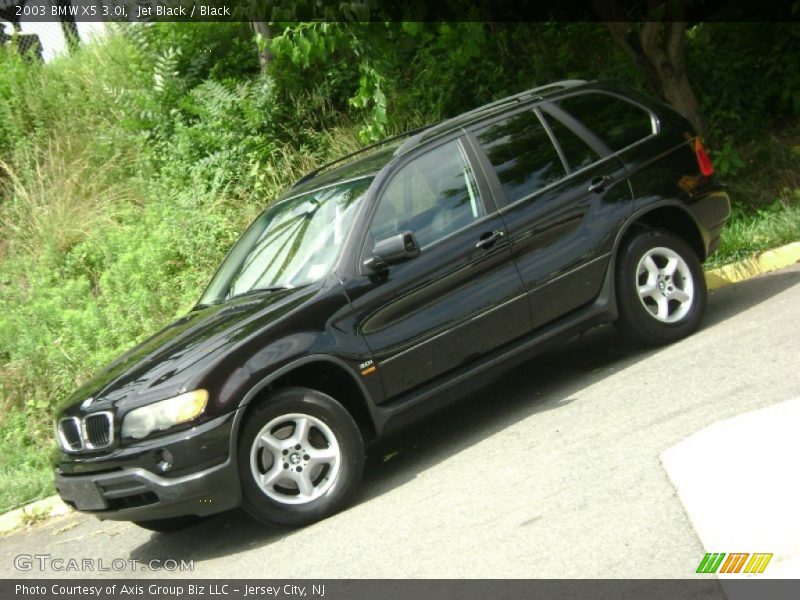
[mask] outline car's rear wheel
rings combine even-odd
[[[357,425],[348,411],[331,397],[315,390],[297,387],[285,389],[262,401],[248,417],[240,439],[238,457],[243,496],[243,508],[260,521],[293,526],[304,525],[324,518],[343,508],[357,488],[364,467],[364,445]]]
[[[671,343],[689,335],[696,330],[702,319],[705,310],[707,291],[701,263],[696,254],[684,240],[669,232],[661,230],[647,230],[636,235],[624,246],[618,259],[616,279],[619,313],[618,325],[622,331],[635,340],[648,345],[657,345]]]

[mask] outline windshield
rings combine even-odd
[[[331,269],[352,226],[357,205],[372,181],[373,177],[365,177],[308,192],[277,203],[260,215],[235,245],[213,279],[200,301],[200,305],[217,303],[247,293],[263,290],[290,288],[305,285],[323,278]]]

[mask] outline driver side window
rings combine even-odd
[[[454,140],[414,159],[399,169],[386,188],[381,198],[370,228],[372,239],[378,241],[411,230],[422,248],[468,225],[485,214],[484,208],[472,170],[460,141]]]

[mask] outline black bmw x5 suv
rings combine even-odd
[[[707,295],[701,264],[714,250],[729,213],[729,197],[713,176],[712,164],[688,121],[666,104],[605,84],[565,81],[513,96],[432,126],[372,146],[305,176],[263,212],[233,247],[193,310],[121,357],[74,393],[59,410],[55,423],[59,444],[55,481],[61,498],[79,510],[164,531],[195,518],[242,506],[260,520],[298,526],[324,517],[347,504],[364,469],[365,444],[476,387],[482,376],[510,366],[598,324],[616,322],[624,333],[646,344],[671,343],[695,331],[703,315]]]

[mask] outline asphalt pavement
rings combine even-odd
[[[340,514],[299,531],[261,525],[240,511],[221,514],[175,535],[154,534],[126,523],[101,522],[90,516],[70,514],[0,538],[0,577],[153,577],[153,571],[131,570],[88,573],[15,569],[15,556],[48,554],[51,559],[101,559],[103,567],[156,560],[193,561],[193,573],[160,569],[159,577],[358,578],[541,578],[691,578],[706,550],[681,498],[663,465],[661,455],[714,423],[800,398],[800,267],[796,266],[711,293],[703,328],[689,339],[661,349],[641,350],[624,343],[611,326],[600,328],[499,377],[476,394],[373,449],[359,502]],[[704,451],[696,458],[714,469],[715,455]],[[737,520],[731,520],[726,540],[736,544]],[[729,478],[740,477],[746,488],[749,469],[732,470]],[[728,551],[770,551],[740,548]]]

